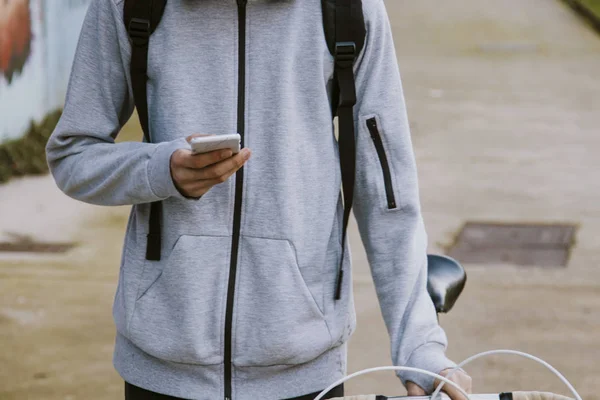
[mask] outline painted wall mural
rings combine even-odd
[[[68,82],[72,61],[83,20],[90,0],[0,0],[0,143],[6,140],[19,137],[25,132],[31,121],[39,121],[48,113],[62,106]]]
[[[29,0],[8,0],[4,1],[0,1],[0,71],[10,84],[13,74],[21,72],[30,53],[32,37],[31,26],[31,15],[29,7]]]

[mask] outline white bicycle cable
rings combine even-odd
[[[415,372],[430,376],[438,379],[445,383],[454,387],[458,390],[469,400],[470,395],[463,389],[454,382],[450,381],[449,379],[438,374],[417,368],[396,366],[386,366],[384,367],[371,368],[356,372],[343,378],[332,384],[320,393],[314,400],[320,400],[330,391],[336,387],[353,378],[362,375],[379,371],[400,371]]]
[[[581,397],[573,386],[558,370],[544,360],[524,352],[513,350],[493,350],[480,353],[468,358],[456,366],[447,376],[449,379],[458,370],[474,361],[484,357],[495,355],[517,355],[534,361],[544,366],[557,376],[568,388],[575,397],[576,400],[582,400]],[[433,393],[430,399],[436,399],[446,382],[447,381],[442,381]]]
[[[570,382],[557,370],[544,360],[524,352],[512,350],[495,350],[480,353],[468,358],[456,366],[446,377],[418,368],[391,366],[379,367],[361,370],[345,377],[332,384],[320,393],[314,400],[321,400],[329,391],[338,386],[355,377],[362,375],[380,371],[402,371],[415,372],[434,377],[440,380],[440,384],[430,398],[435,399],[445,384],[449,384],[458,390],[469,400],[470,396],[454,382],[448,379],[458,370],[476,360],[487,356],[496,355],[516,355],[524,357],[537,362],[543,365],[556,375],[569,389],[575,397],[576,400],[582,400],[582,398]]]

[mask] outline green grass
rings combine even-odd
[[[28,175],[39,175],[46,174],[48,170],[45,151],[45,146],[57,123],[61,114],[61,109],[50,113],[38,124],[32,122],[25,135],[20,138],[0,143],[0,184],[8,181],[12,178]],[[117,142],[129,141],[141,141],[142,134],[137,115],[134,113],[130,120],[122,129],[118,137]]]
[[[593,28],[600,34],[600,0],[565,0],[571,7],[590,23]]]
[[[600,0],[576,0],[580,3],[585,6],[590,10],[597,16],[600,18]]]
[[[0,183],[3,183],[14,177],[26,175],[35,175],[44,174],[48,172],[45,153],[45,146],[59,119],[61,114],[61,109],[48,114],[40,124],[32,123],[23,137],[0,144]]]

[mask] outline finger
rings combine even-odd
[[[233,175],[237,172],[238,172],[241,167],[240,165],[240,167],[234,168],[230,170],[224,174],[215,179],[216,183],[217,184],[225,182]],[[245,160],[242,164],[242,166],[245,164]]]
[[[425,390],[418,385],[410,381],[407,381],[407,386],[406,384],[407,391],[407,395],[410,396],[426,396],[426,394]]]
[[[180,184],[186,192],[205,192],[212,187],[219,184],[226,182],[231,176],[237,172],[237,170],[231,170],[226,173],[215,178],[204,179],[198,178],[200,171],[196,170],[189,169],[185,171],[186,176],[185,181]]]
[[[457,369],[451,368],[441,372],[441,375],[444,376],[462,388],[468,393],[471,393],[472,387],[472,379],[463,369]],[[439,386],[439,380],[438,383]]]
[[[206,169],[200,169],[183,167],[176,169],[173,173],[173,177],[179,185],[193,185],[203,181],[203,185],[214,185],[223,182],[237,170],[227,171],[221,175],[211,172],[212,173],[207,173]]]
[[[471,378],[465,373],[459,370],[451,374],[451,370],[441,372],[443,376],[448,376],[450,380],[455,383],[464,390],[468,393],[471,393]],[[443,385],[442,391],[444,392],[453,400],[468,400],[457,388],[447,383]],[[440,382],[439,380],[436,380],[435,387],[439,386]]]
[[[465,391],[469,394],[472,394],[473,392],[472,385],[472,381],[470,377],[469,376],[466,382],[465,381],[464,387]]]
[[[237,155],[231,158],[231,150],[224,150],[220,157],[225,157],[225,159],[213,164],[209,164],[206,168],[197,168],[181,167],[174,170],[173,174],[177,181],[181,184],[189,183],[201,180],[220,180],[217,184],[224,181],[239,169],[249,157],[250,151],[245,149]],[[190,165],[187,161],[176,160],[180,165],[185,164]],[[205,157],[204,162],[211,163]],[[197,157],[201,155],[195,155],[191,157]],[[206,153],[202,155],[207,155],[211,153]]]
[[[202,169],[226,159],[232,156],[231,150],[228,149],[224,150],[217,150],[205,153],[199,154],[194,154],[188,150],[184,154],[180,155],[180,159],[175,161],[180,161],[180,165],[187,168],[194,169]]]
[[[240,169],[244,164],[246,160],[247,152],[245,152],[235,156],[213,165],[203,170],[203,172],[208,179],[221,179],[222,181],[226,180],[226,177],[232,173]]]
[[[443,387],[442,391],[446,393],[452,400],[468,400],[468,398],[463,395],[460,391],[453,386],[447,384]]]
[[[193,135],[189,135],[186,139],[186,140],[189,144],[193,138],[198,137],[214,136],[214,134],[191,134]]]
[[[224,182],[242,166],[247,159],[244,159],[243,156],[239,157],[236,156],[206,167],[201,169],[184,167],[177,170],[173,173],[177,181],[181,184],[191,183],[201,181],[214,181],[213,185]]]
[[[189,183],[185,185],[185,191],[189,196],[194,197],[198,197],[202,196],[209,191],[212,187],[221,183],[221,181],[216,179],[210,180],[199,180]]]
[[[461,376],[460,386],[469,394],[473,393],[472,392],[472,380],[470,376],[466,374],[462,373]]]
[[[180,167],[173,170],[172,175],[174,180],[182,187],[190,184],[194,184],[201,180],[199,176],[201,170],[184,167]]]
[[[192,155],[192,168],[199,169],[203,169],[216,164],[220,162],[228,159],[232,157],[233,153],[230,149],[226,149],[222,150],[217,150],[210,152],[205,153]]]
[[[228,176],[240,169],[249,158],[251,154],[249,149],[243,149],[242,151],[234,156],[203,169],[199,174],[202,179],[220,179],[222,182],[226,180]]]
[[[196,183],[196,184],[187,184],[184,190],[186,196],[189,197],[194,198],[198,198],[204,195],[209,191],[210,187],[201,186]]]

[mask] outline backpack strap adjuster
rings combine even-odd
[[[335,42],[335,52],[334,57],[337,65],[342,68],[347,68],[352,66],[356,58],[356,46],[355,42]]]
[[[357,100],[355,86],[355,80],[353,71],[353,67],[356,57],[356,46],[355,42],[336,42],[335,47],[335,53],[334,57],[336,66],[335,71],[337,77],[339,88],[339,94],[338,113],[339,111],[339,107],[351,107],[355,105]]]
[[[128,30],[129,35],[135,45],[145,45],[148,43],[151,32],[150,31],[150,21],[146,19],[132,18],[129,23]]]
[[[165,10],[167,0],[123,0],[123,21],[131,42],[131,54],[130,69],[132,94],[144,135],[144,140],[148,143],[152,142],[149,127],[147,90],[148,72],[148,55],[151,36],[158,26]],[[161,258],[162,202],[156,201],[149,204],[148,233],[146,240],[146,259],[150,261],[159,261]]]

